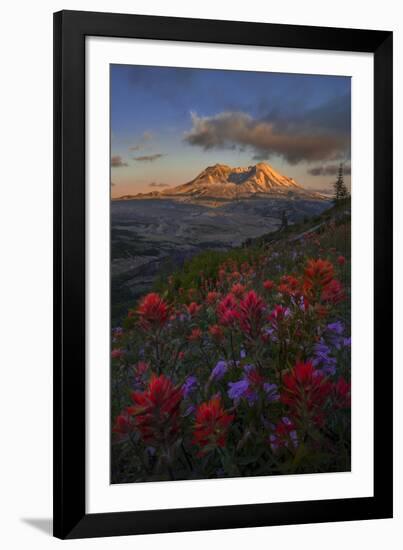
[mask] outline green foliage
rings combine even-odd
[[[161,293],[173,292],[177,299],[177,291],[180,289],[187,291],[192,288],[196,288],[200,287],[201,281],[210,279],[214,280],[217,279],[219,267],[225,261],[232,260],[240,264],[244,262],[252,262],[257,259],[261,251],[260,246],[238,248],[227,251],[218,251],[208,250],[197,255],[184,263],[183,267],[174,271],[170,276],[172,283],[168,286],[168,279],[166,276],[158,278],[153,289]]]
[[[346,186],[344,182],[344,172],[343,165],[341,162],[339,169],[338,177],[334,185],[334,204],[341,203],[345,203],[349,197],[349,193]]]

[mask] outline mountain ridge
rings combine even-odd
[[[263,196],[269,196],[295,194],[319,199],[323,198],[320,194],[308,191],[292,178],[282,175],[267,163],[260,162],[255,165],[251,165],[247,167],[231,167],[225,164],[217,164],[207,167],[194,178],[188,182],[162,191],[154,191],[147,193],[140,193],[136,195],[125,195],[119,200],[157,198],[222,199],[230,200]]]

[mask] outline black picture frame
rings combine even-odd
[[[392,32],[271,24],[70,11],[54,13],[54,536],[64,539],[214,529],[388,518],[393,517],[392,400],[392,95]],[[86,280],[85,213],[85,44],[86,36],[99,36],[312,49],[335,51],[369,52],[374,54],[374,158],[367,161],[374,163],[374,255],[375,261],[374,298],[374,497],[260,504],[91,514],[86,514],[85,471],[86,447],[86,387],[85,376],[86,354],[85,305]]]

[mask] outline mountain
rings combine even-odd
[[[122,197],[122,199],[137,198],[175,198],[204,199],[223,199],[229,200],[245,198],[274,196],[302,195],[307,198],[322,199],[321,195],[306,190],[293,179],[279,173],[268,164],[262,162],[252,166],[235,168],[222,164],[217,164],[208,167],[192,180],[184,184],[158,192],[154,191],[150,193]]]

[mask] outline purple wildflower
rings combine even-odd
[[[116,327],[112,329],[112,342],[115,343],[122,337],[124,332],[122,327]]]
[[[331,332],[329,340],[332,346],[339,350],[347,346],[351,345],[351,338],[345,338],[343,335],[345,328],[342,322],[338,321],[327,325],[327,329]]]
[[[228,366],[226,362],[220,359],[212,371],[211,375],[211,379],[216,380],[221,380],[224,376],[228,369]]]
[[[268,328],[270,327],[263,329],[263,333],[273,342],[278,342],[278,338],[275,335],[275,329],[273,328]]]
[[[194,376],[189,376],[185,381],[182,387],[184,397],[189,397],[191,393],[195,390],[198,384],[197,378]]]
[[[298,441],[297,432],[294,430],[290,432],[290,439],[294,447],[297,448],[298,446]]]
[[[247,379],[242,379],[236,382],[230,382],[228,388],[229,386],[228,394],[230,398],[235,400],[246,396],[248,392],[249,388],[249,383]]]
[[[336,322],[328,324],[327,326],[327,330],[328,330],[338,335],[339,335],[343,334],[344,330],[344,326],[342,322],[340,321],[336,321]]]
[[[188,406],[183,415],[185,417],[192,415],[196,410],[196,405],[192,404]]]
[[[278,387],[276,384],[264,383],[263,387],[266,394],[269,402],[275,401],[279,400],[280,397],[278,391]]]
[[[251,364],[246,364],[248,365],[244,365],[244,372],[247,374],[255,370],[255,366]]]
[[[274,451],[278,450],[279,446],[279,445],[277,437],[273,434],[271,434],[269,438],[270,444],[270,448],[271,446],[272,451]]]
[[[331,351],[329,347],[325,343],[323,339],[314,346],[314,356],[312,361],[313,367],[320,368],[324,375],[335,375],[337,362],[336,358],[330,356]]]

